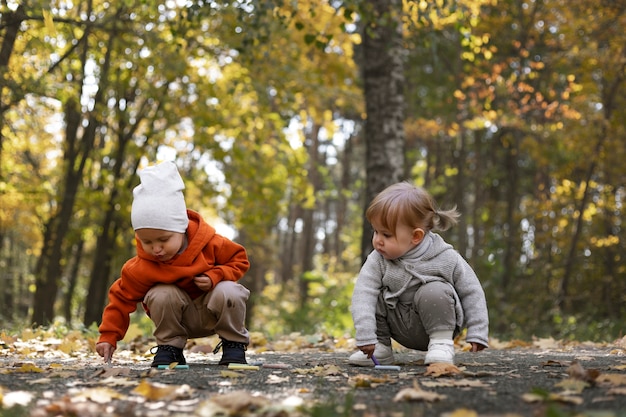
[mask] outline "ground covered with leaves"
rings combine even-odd
[[[94,338],[77,331],[60,332],[53,329],[28,329],[18,334],[0,333],[0,415],[41,417],[56,416],[247,416],[251,417],[314,416],[431,416],[454,417],[492,416],[563,416],[626,417],[626,337],[607,344],[561,342],[550,339],[537,339],[529,343],[517,341],[503,342],[493,341],[490,350],[472,354],[465,343],[457,341],[456,366],[423,365],[423,353],[394,346],[397,370],[352,367],[346,363],[354,347],[354,341],[348,338],[330,338],[325,336],[292,334],[278,340],[268,341],[260,334],[254,334],[247,354],[251,369],[231,369],[218,365],[219,356],[211,353],[218,339],[211,338],[191,340],[185,352],[190,369],[151,369],[150,338],[138,337],[131,342],[120,345],[111,365],[106,365],[94,352]]]

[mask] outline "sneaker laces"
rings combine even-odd
[[[243,343],[238,342],[234,342],[222,339],[220,341],[214,349],[212,354],[217,354],[222,347],[235,348],[240,348],[244,350],[245,352],[247,349],[247,345]]]
[[[150,348],[149,352],[152,354],[156,354],[157,353],[159,349],[168,351],[172,353],[177,354],[178,352],[175,347],[168,345],[157,345],[159,346],[154,346]]]
[[[159,346],[154,346],[150,348],[149,352],[156,355],[159,350],[159,349],[167,351],[173,354],[175,358],[179,359],[179,355],[183,354],[182,353],[182,349],[180,349],[170,345],[157,345]]]

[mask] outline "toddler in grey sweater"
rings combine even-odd
[[[382,364],[393,364],[392,338],[405,347],[426,352],[425,363],[454,363],[454,338],[462,329],[467,328],[466,341],[470,343],[474,353],[488,347],[488,313],[484,291],[474,271],[455,249],[433,231],[447,229],[456,223],[459,213],[454,209],[445,211],[437,209],[432,198],[424,189],[402,182],[388,187],[375,197],[365,213],[374,230],[372,242],[374,247],[361,269],[353,292],[351,310],[356,331],[356,342],[359,350],[350,356],[349,363],[360,366],[373,366],[372,355]]]

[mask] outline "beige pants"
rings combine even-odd
[[[249,344],[249,333],[245,327],[246,303],[250,293],[248,289],[240,284],[230,281],[222,281],[215,286],[213,290],[196,299],[192,300],[187,293],[174,285],[157,285],[150,289],[143,300],[150,312],[150,316],[156,327],[154,334],[158,345],[170,345],[180,348],[184,348],[188,339],[208,336],[216,334],[225,340]]]

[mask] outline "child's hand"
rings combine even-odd
[[[371,357],[375,350],[375,344],[371,344],[373,345],[366,345],[357,347],[366,355],[367,355],[367,358],[371,358]]]
[[[483,345],[479,343],[475,342],[470,342],[471,346],[471,352],[476,352],[484,350],[486,347]]]
[[[115,352],[115,347],[114,347],[110,344],[106,342],[96,343],[96,350],[99,355],[103,357],[105,362],[109,363],[111,360],[114,350]]]
[[[211,291],[213,288],[213,284],[211,280],[208,276],[204,275],[201,275],[194,277],[194,281],[197,287],[202,290],[206,292]]]

